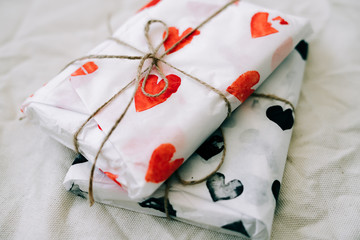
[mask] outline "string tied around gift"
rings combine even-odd
[[[168,87],[168,80],[159,66],[159,62],[164,64],[190,78],[212,91],[218,94],[218,96],[224,100],[227,108],[227,117],[229,117],[232,111],[230,102],[223,93],[219,90],[196,77],[189,74],[164,60],[165,56],[183,41],[208,22],[228,7],[239,0],[231,0],[226,4],[211,15],[175,43],[162,54],[157,56],[158,52],[163,44],[167,39],[169,35],[169,29],[163,21],[154,19],[155,20],[150,20],[146,23],[144,31],[147,44],[150,52],[148,53],[144,53],[135,47],[118,39],[110,38],[118,43],[131,48],[143,54],[142,56],[107,55],[88,55],[74,60],[65,66],[64,69],[78,61],[89,59],[115,59],[140,60],[137,71],[137,76],[124,87],[121,89],[102,105],[92,114],[87,119],[76,132],[73,139],[74,143],[75,151],[79,153],[79,149],[78,136],[89,121],[93,118],[103,109],[133,84],[135,84],[134,91],[128,103],[123,111],[103,140],[98,150],[94,159],[90,174],[89,183],[89,196],[90,206],[92,206],[94,202],[93,189],[93,180],[96,163],[105,144],[124,117],[132,103],[142,76],[145,74],[141,87],[141,90],[143,94],[149,97],[157,97],[164,93]],[[157,71],[164,80],[165,84],[164,88],[160,92],[153,94],[148,93],[145,89],[146,83],[150,73],[155,66]],[[155,47],[152,45],[149,34],[150,26],[154,23],[159,23],[163,25],[165,29],[165,35],[159,45]],[[147,59],[152,60],[150,66],[143,70],[144,64]]]
[[[250,96],[254,97],[263,98],[273,100],[279,101],[284,103],[290,106],[291,107],[293,112],[295,113],[295,107],[293,103],[288,100],[277,96],[273,94],[257,93],[255,92]]]
[[[225,160],[226,154],[226,148],[227,146],[225,136],[221,127],[218,129],[222,137],[223,142],[223,146],[222,155],[220,160],[216,167],[209,173],[203,177],[199,179],[191,180],[187,180],[183,179],[179,173],[179,171],[176,171],[174,175],[175,175],[177,179],[182,185],[186,186],[199,184],[205,181],[206,181],[216,173],[222,166]],[[255,92],[251,94],[251,97],[260,98],[271,100],[279,101],[284,103],[290,106],[291,107],[293,112],[295,113],[295,107],[293,103],[286,99],[273,94],[259,93]],[[169,194],[171,185],[170,185],[169,181],[165,181],[164,202],[164,208],[165,214],[168,219],[171,219],[169,208]]]
[[[218,130],[220,133],[222,137],[223,143],[223,151],[222,156],[217,166],[209,173],[205,176],[199,179],[193,180],[186,180],[181,177],[178,171],[175,172],[175,176],[176,176],[178,181],[183,185],[195,185],[203,182],[207,180],[219,170],[224,162],[226,155],[226,146],[227,148],[226,141],[225,137],[222,130],[221,126]],[[256,92],[252,93],[250,97],[254,97],[278,101],[282,102],[290,106],[293,112],[295,113],[295,107],[293,103],[288,100],[284,98],[282,98],[273,94],[259,93]]]

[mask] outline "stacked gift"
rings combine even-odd
[[[169,214],[177,219],[187,222],[201,224],[213,229],[234,234],[239,233],[257,239],[269,239],[276,201],[278,197],[294,120],[293,108],[298,99],[305,63],[307,44],[303,41],[297,47],[273,73],[259,89],[226,120],[218,131],[211,135],[179,170],[178,174],[183,181],[195,181],[203,178],[216,168],[225,153],[224,162],[218,171],[202,183],[189,186],[181,184],[174,176],[169,183],[168,210]],[[97,169],[94,180],[95,194],[95,200],[107,204],[159,216],[165,216],[165,207],[164,203],[165,191],[164,186],[157,190],[153,195],[142,201],[137,202],[127,197],[126,193],[115,181],[109,180],[112,176]],[[89,175],[92,164],[79,154],[68,172],[64,182],[66,189],[86,199],[87,194]],[[267,98],[275,94],[279,99]],[[224,152],[224,141],[227,145]]]
[[[292,53],[279,69],[270,75],[303,38],[310,34],[310,27],[305,20],[243,2],[218,0],[210,3],[204,0],[180,1],[163,0],[154,1],[138,13],[117,30],[112,38],[102,43],[86,56],[75,61],[24,103],[22,111],[36,121],[56,139],[68,147],[77,150],[82,154],[71,168],[66,181],[67,188],[82,195],[86,192],[89,169],[95,161],[96,166],[93,178],[95,200],[144,212],[164,214],[155,209],[148,208],[154,205],[182,220],[221,229],[229,229],[250,236],[269,236],[275,201],[268,198],[271,189],[276,193],[279,187],[292,127],[293,107],[297,100],[304,64],[297,52]],[[191,186],[183,186],[175,180],[169,180],[169,193],[164,202],[164,187],[160,185],[168,179],[184,162],[183,168],[178,172],[182,179],[194,180],[211,174],[203,183]],[[260,94],[249,100],[222,125],[223,131],[214,132],[229,114],[249,97],[265,81]],[[219,157],[225,162],[213,175],[211,169],[219,165]],[[206,202],[212,208],[215,212],[203,211]],[[166,208],[158,202],[170,203]],[[221,216],[211,220],[219,212]],[[265,108],[267,115],[261,115]],[[189,202],[187,195],[194,199]],[[213,133],[211,137],[201,145]]]

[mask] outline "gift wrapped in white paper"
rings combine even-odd
[[[167,89],[157,70],[151,72],[144,88],[137,88],[134,100],[123,118],[102,149],[97,165],[102,170],[111,174],[131,199],[141,199],[150,195],[191,155],[208,136],[218,128],[227,116],[229,107],[233,110],[251,94],[270,74],[290,52],[299,41],[308,36],[311,30],[307,20],[256,6],[245,2],[236,2],[226,8],[169,52],[164,54],[179,39],[228,2],[226,1],[187,0],[181,1],[163,0],[154,5],[144,9],[130,19],[116,31],[113,37],[122,40],[133,47],[124,45],[113,39],[107,40],[91,51],[89,55],[112,55],[143,56],[150,51],[151,56],[163,57],[158,63],[168,81]],[[120,91],[122,92],[88,122],[78,136],[79,150],[89,161],[93,161],[104,139],[119,117],[124,111],[134,92],[134,79],[137,75],[139,60],[107,58],[96,58],[77,61],[69,66],[43,87],[26,100],[22,107],[22,111],[37,122],[56,139],[69,148],[74,148],[73,139],[75,134],[85,120],[103,104]],[[149,31],[150,45],[160,47],[158,52],[154,52],[146,41],[144,27],[148,21],[154,19],[160,20],[168,25],[169,35],[164,44],[160,45],[164,35],[164,26],[156,22],[151,25]],[[193,79],[189,74],[219,90],[218,93]],[[155,94],[160,93],[162,89],[166,91],[156,97],[147,97],[145,93]],[[150,66],[150,61],[145,61],[143,70]]]
[[[307,48],[306,42],[302,41],[297,47],[297,51],[293,51],[256,92],[242,105],[221,125],[222,133],[218,130],[206,141],[201,146],[179,170],[179,175],[183,180],[190,181],[199,179],[209,174],[218,164],[226,151],[224,162],[220,169],[205,182],[190,186],[185,186],[178,182],[176,178],[171,178],[168,198],[169,202],[169,214],[179,220],[233,234],[240,234],[257,239],[269,239],[275,207],[278,196],[294,122],[293,106],[297,103],[304,71]],[[127,197],[126,192],[98,169],[94,181],[96,201],[153,215],[164,216],[164,186],[157,190],[153,195],[139,203]],[[85,158],[79,156],[69,170],[63,183],[67,189],[82,197],[87,199],[88,178],[91,165]],[[290,102],[264,97],[270,94]],[[224,141],[227,147],[224,153]]]

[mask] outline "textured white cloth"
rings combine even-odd
[[[26,120],[18,121],[19,108],[24,99],[50,79],[71,60],[82,55],[109,35],[106,25],[108,14],[112,14],[111,22],[115,29],[146,2],[141,0],[123,1],[110,1],[87,0],[71,1],[20,0],[0,2],[0,202],[0,239],[239,239],[232,236],[215,232],[179,222],[150,216],[99,204],[89,208],[86,201],[65,191],[62,185],[62,181],[75,155],[49,137],[36,126]],[[358,98],[360,66],[360,47],[358,43],[360,32],[358,27],[360,6],[357,0],[300,0],[291,1],[277,0],[271,1],[255,0],[251,2],[293,14],[310,18],[316,34],[312,37],[304,81],[296,113],[296,120],[273,226],[272,239],[359,239],[360,191],[360,167],[358,161],[360,154],[360,102]]]

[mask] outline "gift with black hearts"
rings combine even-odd
[[[168,184],[169,190],[166,196],[165,185],[158,189],[153,195],[140,201],[135,201],[129,198],[120,183],[116,184],[109,173],[97,169],[94,180],[95,192],[95,200],[99,202],[157,216],[165,216],[166,209],[170,216],[182,221],[223,232],[250,237],[254,239],[269,239],[275,207],[279,197],[280,187],[292,131],[294,124],[294,108],[298,100],[307,54],[307,45],[306,41],[301,41],[297,47],[271,75],[261,87],[233,113],[231,117],[222,124],[220,129],[216,131],[203,143],[183,166],[178,170],[177,174],[182,181],[190,182],[205,178],[204,182],[193,185],[183,185],[176,177],[172,177]],[[67,189],[83,198],[87,198],[88,179],[91,163],[79,155],[67,173],[64,184]],[[215,170],[223,159],[223,164],[215,173],[208,175]]]
[[[37,122],[53,137],[67,147],[78,150],[84,157],[93,163],[97,160],[96,166],[111,175],[114,182],[119,183],[131,199],[142,199],[150,195],[179,167],[184,163],[209,135],[217,129],[232,110],[238,107],[271,73],[291,51],[300,40],[308,36],[311,30],[307,20],[240,1],[215,0],[211,2],[204,0],[163,0],[152,2],[122,25],[111,38],[103,42],[87,55],[72,62],[52,80],[26,100],[21,109],[25,115]]]

